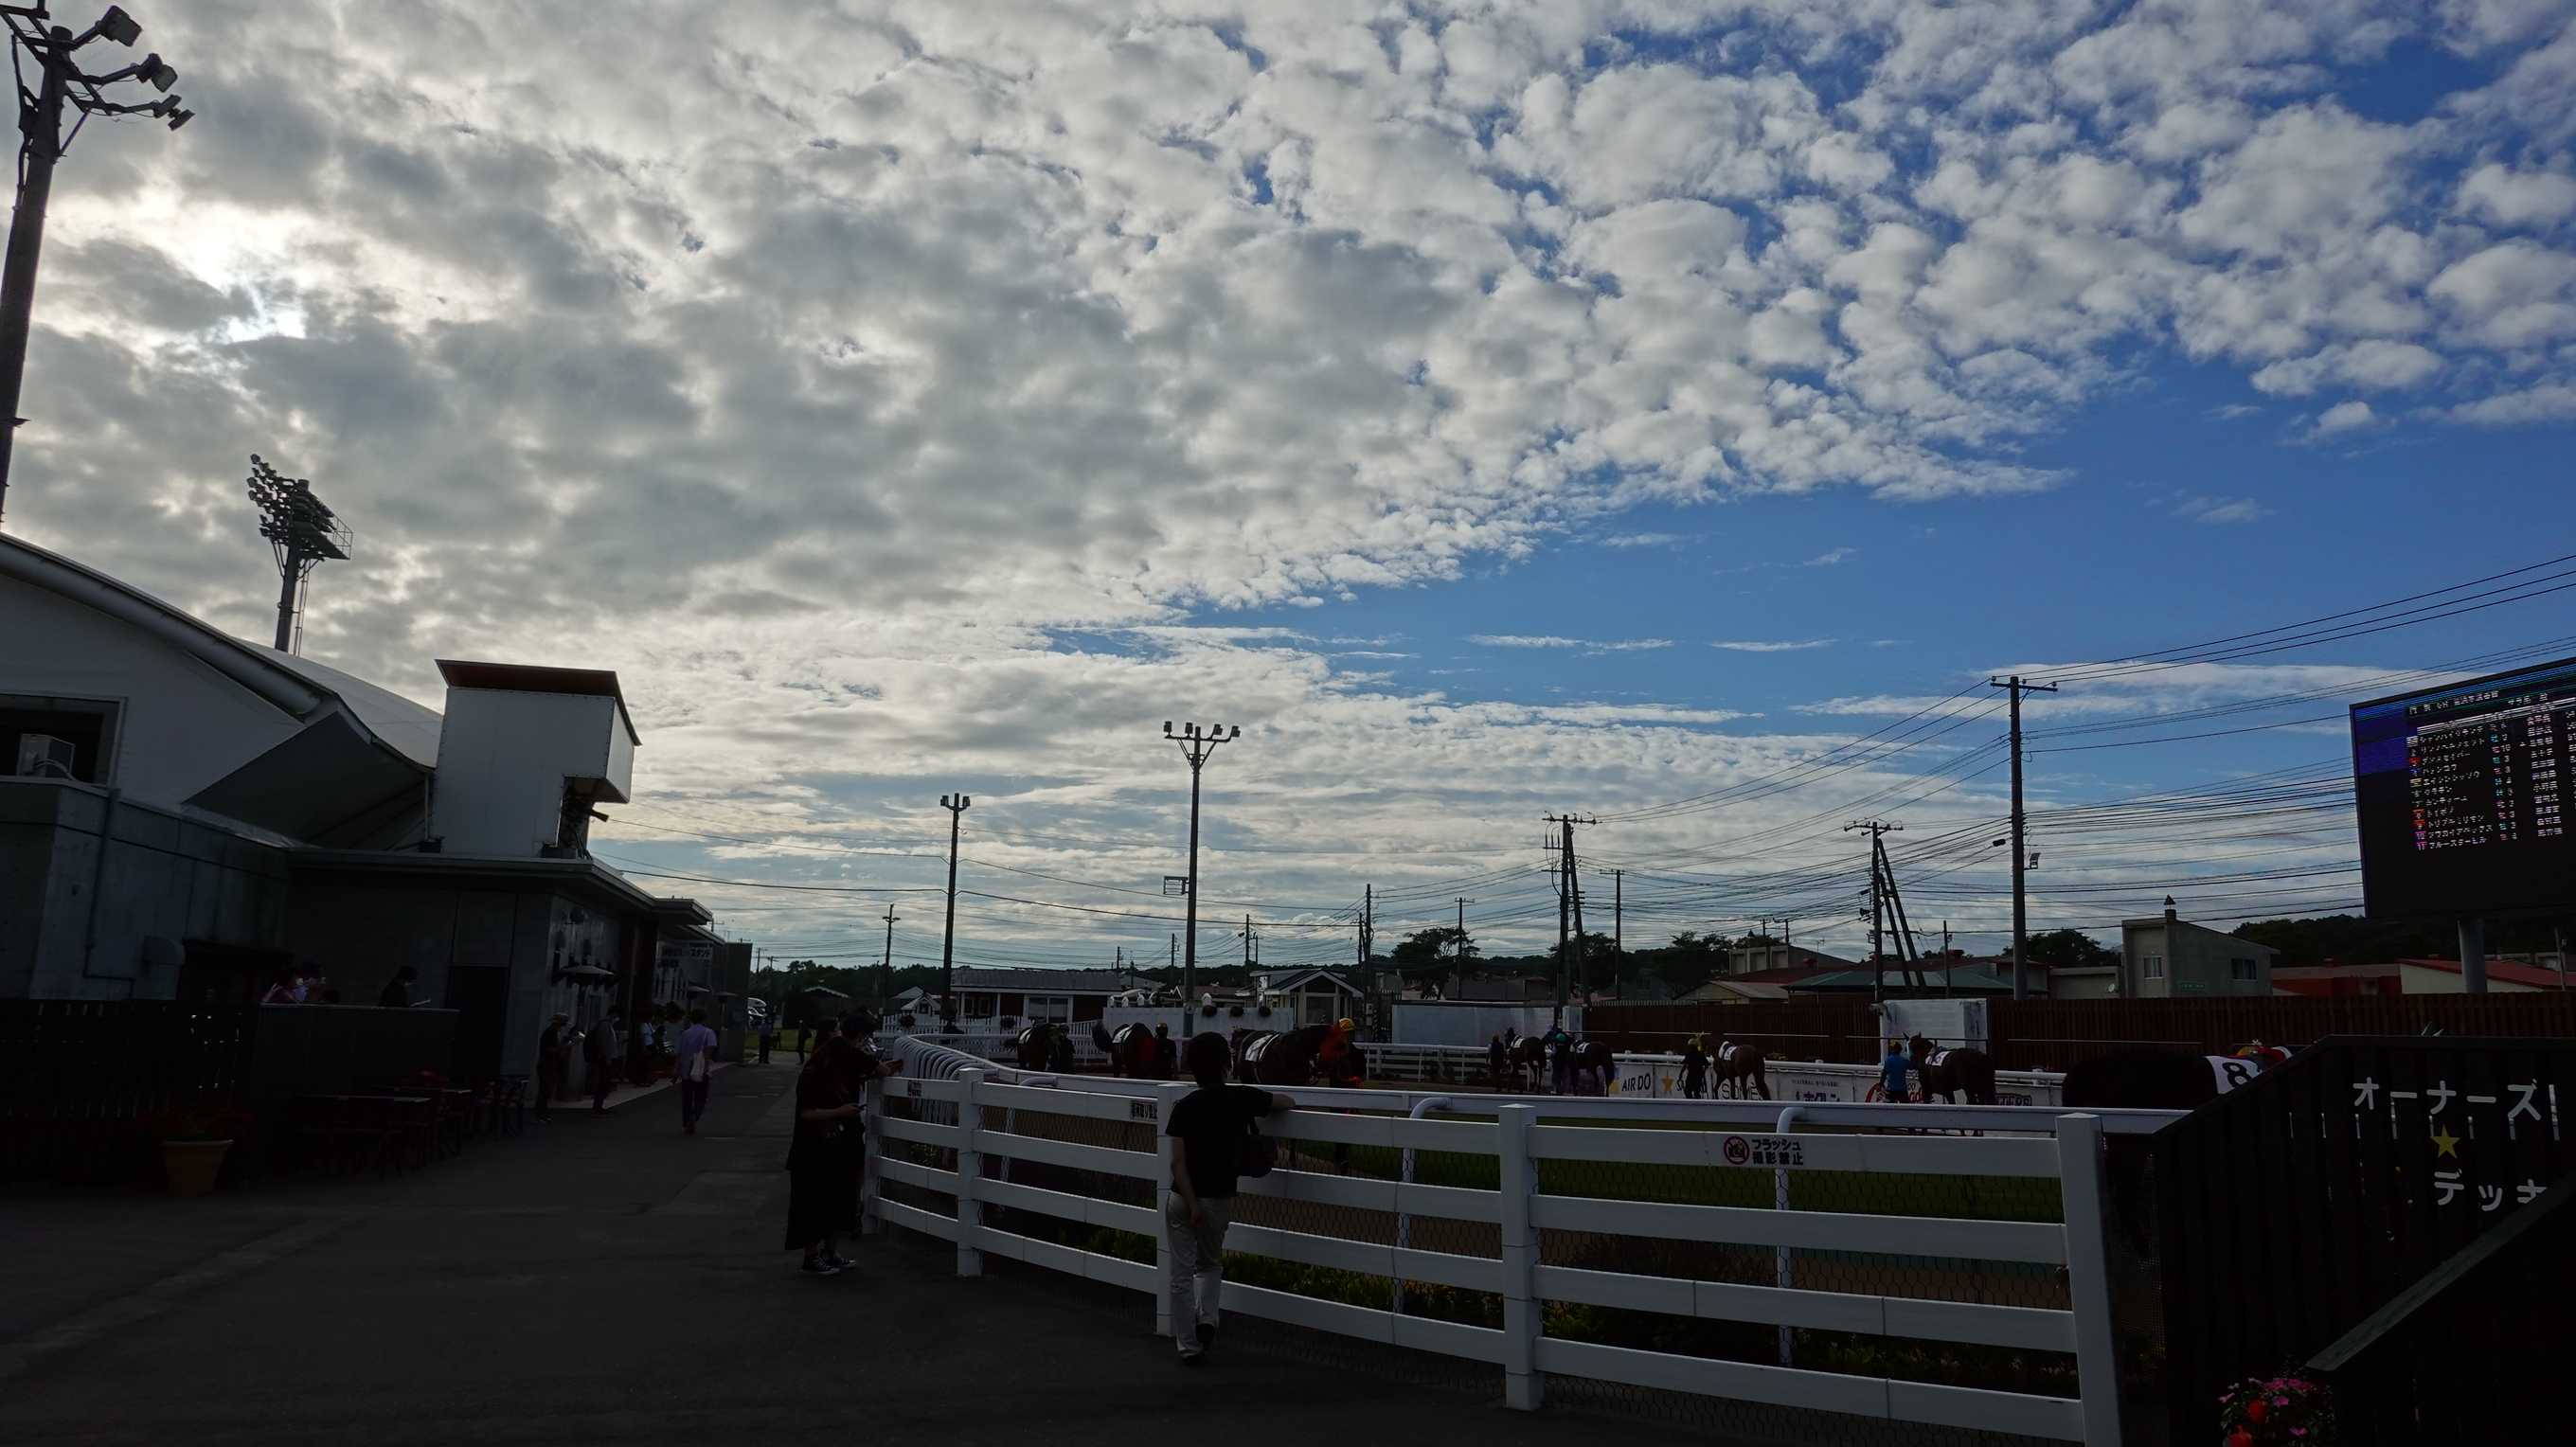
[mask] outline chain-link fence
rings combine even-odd
[[[1738,1321],[1555,1301],[1543,1306],[1547,1337],[1696,1358],[1852,1375],[1857,1402],[1878,1378],[2072,1399],[2078,1382],[2072,1353]],[[1853,1296],[2069,1311],[2073,1307],[2063,1267],[2001,1261],[1678,1240],[1608,1232],[1541,1229],[1541,1264],[1639,1277]],[[1759,1168],[1546,1158],[1535,1163],[1545,1197],[1976,1221],[2059,1222],[2060,1183],[2048,1177]],[[1248,1193],[1236,1202],[1237,1224],[1361,1247],[1393,1247],[1499,1263],[1502,1237],[1494,1222],[1409,1214],[1334,1198],[1385,1194],[1367,1184],[1404,1181],[1491,1193],[1500,1185],[1500,1165],[1492,1153],[1282,1139],[1280,1168],[1317,1183],[1297,1198]],[[1548,1379],[1554,1399],[1748,1438],[1963,1444],[2021,1440],[1570,1377]],[[1503,1326],[1502,1295],[1433,1281],[1392,1279],[1389,1264],[1354,1270],[1235,1249],[1226,1260],[1229,1281],[1303,1297],[1490,1329]],[[1157,1127],[1151,1119],[1104,1119],[1029,1105],[1015,1093],[1012,1107],[980,1107],[982,1130],[1154,1157]],[[1265,1332],[1327,1364],[1360,1363],[1415,1379],[1495,1389],[1494,1369],[1475,1362],[1283,1329]],[[1113,1172],[1005,1158],[987,1136],[986,1177],[1062,1194],[1152,1208],[1158,1184]],[[1151,1236],[988,1202],[981,1208],[985,1227],[1139,1263],[1156,1259]],[[906,1098],[901,1083],[889,1083],[886,1115],[953,1124],[958,1106]],[[945,1216],[954,1213],[950,1196],[889,1180],[885,1198]],[[953,1172],[957,1151],[888,1139],[887,1155]],[[1582,1129],[1582,1122],[1550,1120],[1547,1130]],[[1603,1120],[1597,1126],[1634,1129],[1639,1122]],[[1434,1112],[1431,1119],[1491,1120]],[[1295,1242],[1306,1255],[1336,1255]],[[1358,1183],[1337,1194],[1330,1181]]]

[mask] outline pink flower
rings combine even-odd
[[[2290,1403],[2290,1399],[2286,1395],[2282,1396],[2276,1396],[2273,1400],[2273,1405],[2277,1407],[2287,1407]]]
[[[2299,1438],[2307,1435],[2307,1429],[2303,1427],[2295,1427],[2291,1429],[2291,1435],[2295,1438]]]

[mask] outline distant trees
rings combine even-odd
[[[2053,968],[2076,968],[2117,965],[2122,958],[2119,952],[2101,945],[2088,934],[2072,928],[2062,928],[2029,935],[2027,940],[2026,958]]]

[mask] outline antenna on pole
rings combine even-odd
[[[246,493],[263,514],[259,533],[271,543],[282,579],[274,647],[281,652],[295,651],[305,582],[313,568],[324,560],[348,560],[353,531],[313,494],[309,480],[285,478],[255,453]]]

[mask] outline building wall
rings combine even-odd
[[[2172,997],[2171,961],[2164,924],[2159,923],[2123,926],[2122,997],[2132,999],[2159,999]],[[2161,977],[2150,977],[2148,971],[2150,960],[2161,961]]]
[[[551,1014],[561,1011],[586,1030],[606,1011],[607,991],[555,980],[557,961],[578,962],[580,942],[591,940],[592,958],[614,969],[625,922],[543,887],[508,888],[437,881],[386,881],[311,875],[298,881],[295,915],[286,935],[298,957],[314,959],[351,1004],[372,1004],[398,967],[407,963],[420,972],[412,993],[442,1006],[463,1005],[475,982],[458,977],[461,970],[500,970],[499,1071],[533,1076],[537,1038]],[[483,1021],[459,1020],[459,1069],[470,1067],[464,1055]],[[583,1063],[576,1057],[573,1083],[578,1086]]]
[[[610,778],[622,796],[628,788],[632,749],[612,750],[612,739],[625,740],[614,698],[459,688],[450,690],[440,741],[431,833],[442,838],[446,852],[528,858],[557,842],[565,779]]]
[[[2135,921],[2124,925],[2122,976],[2125,998],[2145,999],[2272,995],[2272,951],[2262,945],[2185,921]],[[2233,978],[2232,960],[2249,959],[2255,963],[2251,980]],[[2146,972],[2149,957],[2162,958],[2163,978],[2149,978]]]
[[[2104,969],[2097,972],[2079,969],[2057,969],[2048,972],[2048,994],[2051,999],[2092,999],[2113,998],[2117,996],[2120,977],[2115,969]]]
[[[2459,972],[2430,969],[2419,966],[2401,964],[2402,992],[2409,995],[2466,993],[2463,976]],[[2488,984],[2488,993],[2542,993],[2533,986],[2496,979],[2491,969]]]
[[[120,704],[112,772],[103,779],[138,801],[173,807],[298,731],[301,724],[193,656],[128,625],[48,591],[0,577],[0,693],[113,699]]]
[[[178,993],[180,949],[188,940],[260,951],[278,946],[284,927],[288,881],[284,850],[217,826],[99,788],[60,781],[0,779],[0,997],[71,999],[171,999]],[[154,938],[168,943],[146,951]]]

